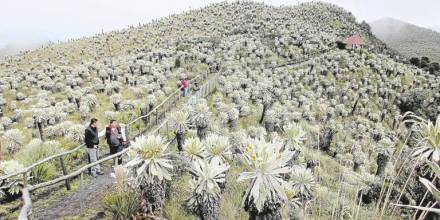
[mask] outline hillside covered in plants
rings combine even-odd
[[[184,73],[193,79],[207,72],[216,82],[216,92],[194,102],[180,102],[166,119],[170,132],[158,134],[145,133],[133,139],[122,166],[115,167],[115,183],[97,199],[98,207],[87,207],[101,213],[99,218],[114,219],[408,219],[413,217],[433,219],[438,218],[440,159],[439,78],[425,70],[396,60],[392,51],[373,35],[365,22],[359,23],[351,13],[335,5],[318,2],[276,7],[249,1],[220,3],[174,15],[139,26],[56,44],[8,58],[0,64],[0,176],[12,174],[49,156],[72,149],[84,142],[84,131],[91,118],[98,118],[101,129],[113,118],[125,124],[140,116],[146,115],[176,90],[180,76]],[[0,179],[0,217],[15,219],[19,208],[10,208],[10,202],[19,202],[23,186],[43,183],[61,175],[59,163],[47,163],[35,167],[25,181],[19,177]],[[359,49],[338,49],[335,43],[353,35],[361,35],[367,44]],[[70,172],[87,161],[85,150],[65,158]],[[73,216],[56,216],[83,219],[92,218],[77,210]],[[33,206],[33,212],[48,217],[44,207]],[[202,85],[190,85],[190,91],[195,90]],[[145,124],[139,123],[135,129],[147,128]]]
[[[440,50],[440,33],[436,31],[414,25],[398,20],[390,18],[384,18],[371,23],[372,32],[380,39],[392,48],[409,58],[416,57],[427,57],[434,62],[440,62],[440,58],[439,54]]]

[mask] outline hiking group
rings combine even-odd
[[[109,147],[111,155],[121,152],[124,148],[129,146],[127,131],[126,127],[124,125],[120,126],[116,120],[111,120],[107,127],[98,133],[98,121],[96,118],[92,118],[89,125],[85,130],[85,141],[88,159],[88,162],[91,163],[98,161],[99,155],[99,138],[105,135],[105,138]],[[94,177],[104,174],[101,169],[100,164],[94,166],[89,169],[89,173]],[[117,160],[118,165],[122,164],[122,155],[119,155],[115,161],[115,165]]]
[[[92,118],[89,124],[85,130],[84,138],[87,152],[88,162],[91,163],[98,161],[99,157],[99,139],[104,135],[110,150],[110,155],[112,155],[121,152],[124,148],[129,146],[127,130],[123,124],[122,126],[115,120],[110,120],[109,125],[104,129],[98,132],[98,119]],[[182,96],[184,97],[188,96],[189,92],[189,82],[188,78],[186,74],[182,74],[180,77],[180,81],[178,84]],[[103,173],[99,164],[94,166],[89,169],[89,173],[94,177],[105,174]],[[118,165],[122,165],[122,155],[119,155],[115,161],[115,165],[117,160]]]

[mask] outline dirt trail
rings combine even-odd
[[[33,214],[34,219],[39,220],[72,218],[87,219],[103,219],[103,216],[101,203],[101,199],[105,192],[111,187],[115,180],[110,174],[111,169],[107,168],[104,175],[100,175],[96,178],[89,177],[85,178],[82,185],[71,195],[59,198],[51,203],[48,207],[44,207],[44,201],[34,203]]]

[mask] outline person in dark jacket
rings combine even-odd
[[[90,124],[85,130],[85,141],[88,158],[89,163],[92,163],[97,161],[99,156],[98,147],[99,142],[98,131],[97,122],[99,121],[95,118],[92,118]],[[101,171],[100,164],[93,166],[89,171],[92,176],[95,177],[99,175],[105,174]]]
[[[106,139],[110,149],[110,154],[115,154],[123,150],[123,137],[121,132],[121,128],[118,124],[116,120],[111,120],[109,125],[106,128]],[[122,155],[121,155],[119,156],[118,157],[118,165],[122,164]]]

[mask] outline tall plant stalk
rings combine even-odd
[[[429,189],[427,189],[421,201],[418,206],[422,206],[422,205],[426,198],[429,192]],[[430,182],[433,183],[436,181],[437,177],[436,175],[432,181]],[[420,211],[418,210],[417,209],[414,215],[414,217],[416,217],[418,212]]]

